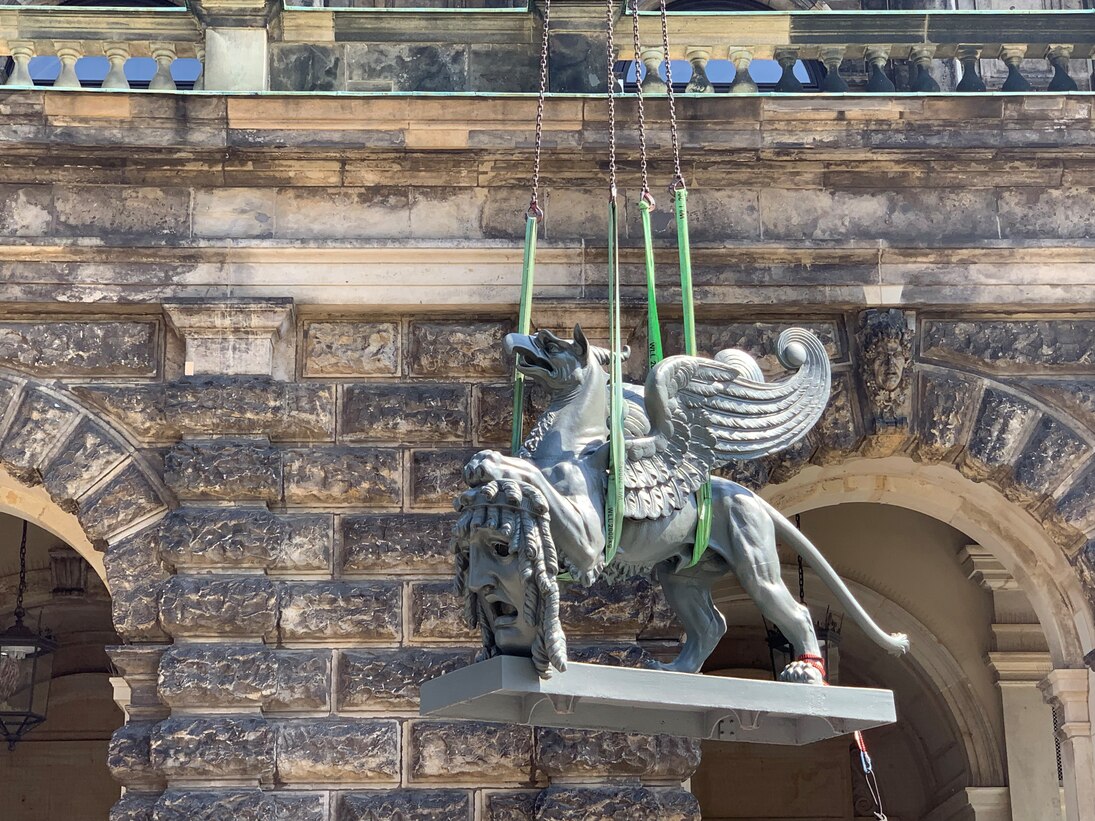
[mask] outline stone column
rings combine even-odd
[[[205,34],[204,89],[222,91],[256,91],[267,90],[269,86],[268,45],[267,26],[280,5],[267,0],[196,0],[190,5],[204,26]]]
[[[1068,821],[1087,821],[1095,804],[1095,742],[1093,738],[1091,718],[1092,672],[1086,669],[1058,669],[1052,671],[1039,686],[1048,702],[1058,709],[1061,721],[1058,737],[1060,741],[1064,774],[1065,816]]]

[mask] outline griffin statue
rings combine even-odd
[[[754,359],[740,350],[724,350],[712,358],[669,356],[651,369],[644,385],[625,385],[625,521],[614,560],[606,566],[605,524],[609,453],[607,351],[590,345],[579,326],[569,341],[543,329],[532,336],[509,334],[503,344],[518,369],[549,392],[549,406],[528,435],[518,458],[485,449],[468,461],[463,474],[469,487],[455,502],[460,515],[454,533],[458,590],[464,595],[468,622],[482,631],[485,653],[531,656],[541,676],[566,669],[566,640],[559,618],[559,572],[587,586],[604,574],[617,579],[636,573],[653,573],[685,631],[685,642],[676,660],[661,669],[697,673],[726,631],[725,620],[712,601],[712,584],[732,572],[761,611],[793,643],[797,658],[780,674],[783,681],[824,684],[825,671],[810,612],[793,597],[781,579],[776,537],[790,545],[830,588],[853,620],[879,645],[898,655],[909,649],[905,635],[886,633],[872,620],[817,549],[786,518],[749,489],[710,473],[731,460],[755,459],[787,448],[805,436],[821,416],[829,396],[830,367],[823,344],[809,331],[791,328],[781,335],[776,349],[782,364],[796,373],[781,381],[767,383]],[[696,492],[711,479],[711,531],[708,548],[696,563],[693,550],[698,520]]]

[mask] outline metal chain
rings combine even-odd
[[[17,595],[17,601],[14,615],[17,621],[21,622],[26,613],[23,603],[26,589],[26,554],[28,527],[27,521],[23,519],[22,528],[22,534],[19,552],[19,579]]]
[[[616,132],[615,54],[616,50],[614,40],[614,22],[615,0],[606,0],[607,65],[608,100],[609,112],[609,159],[610,197],[613,201],[617,196]]]
[[[544,213],[538,202],[538,194],[541,172],[542,139],[545,102],[548,78],[549,44],[551,0],[544,0],[543,32],[540,59],[540,77],[535,129],[534,166],[531,187],[531,196],[528,213],[542,220]]]
[[[642,63],[640,58],[641,48],[639,29],[639,0],[632,0],[631,10],[633,23],[632,27],[633,33],[634,59],[636,78],[636,95],[638,118],[638,129],[640,149],[641,196],[649,205],[652,210],[656,204],[650,190],[648,172],[648,165],[645,111],[641,73]]]
[[[670,117],[670,122],[674,168],[674,178],[668,189],[672,192],[685,187],[680,158],[680,147],[675,105],[675,95],[672,76],[672,62],[670,58],[666,0],[660,0],[660,11],[662,34],[663,52],[666,68],[667,99]]]

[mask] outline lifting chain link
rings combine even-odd
[[[548,79],[549,47],[551,0],[544,0],[544,11],[543,28],[540,59],[540,67],[539,90],[535,126],[534,161],[533,175],[531,186],[531,197],[528,211],[528,215],[543,219],[544,213],[538,202],[538,194],[541,172],[541,165],[543,122]]]
[[[19,578],[17,594],[17,601],[14,613],[17,621],[21,622],[26,614],[24,606],[24,596],[26,589],[26,558],[27,546],[28,524],[26,520],[23,520],[22,527],[22,533],[19,554]]]
[[[640,150],[641,196],[648,204],[652,211],[656,204],[650,189],[648,171],[648,156],[646,130],[645,109],[641,76],[642,64],[639,56],[641,52],[641,46],[639,30],[639,0],[631,0],[631,7],[637,107],[638,119],[638,131]]]
[[[670,47],[668,33],[668,24],[666,0],[660,0],[660,12],[662,35],[663,54],[666,67],[666,79],[674,168],[674,178],[669,187],[670,192],[675,192],[685,186],[680,159],[680,146],[675,105],[675,95],[672,74],[672,61],[670,57]]]
[[[614,38],[615,6],[615,0],[606,0],[607,67],[606,80],[608,84],[609,129],[609,157],[610,199],[615,200],[617,196],[616,129],[616,107],[615,60],[616,50]]]

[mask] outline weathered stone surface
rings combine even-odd
[[[54,377],[118,376],[135,377],[151,377],[157,375],[159,362],[159,323],[147,321],[52,321],[47,322],[25,321],[0,322],[0,365],[33,374]]]
[[[402,442],[431,442],[464,441],[468,434],[468,390],[466,386],[429,383],[407,384],[364,383],[347,385],[343,388],[340,421],[340,438],[344,441]]]
[[[164,794],[157,804],[153,821],[325,821],[328,817],[326,796],[321,793],[227,789],[223,790],[171,790]]]
[[[816,442],[817,447],[811,459],[820,464],[828,464],[840,461],[859,446],[863,438],[858,422],[858,415],[854,408],[855,395],[851,374],[846,372],[833,373],[829,403],[811,434],[811,438]]]
[[[55,220],[53,230],[59,236],[121,238],[155,240],[173,236],[187,236],[189,232],[190,190],[183,188],[143,188],[124,186],[81,186],[65,185],[54,189]]]
[[[409,190],[405,187],[387,185],[364,188],[332,187],[328,188],[315,187],[280,188],[278,192],[276,233],[277,237],[292,238],[372,239],[405,238],[410,235]]]
[[[1087,534],[1095,533],[1095,506],[1092,502],[1095,498],[1095,470],[1087,468],[1079,475],[1058,502],[1057,511],[1062,521],[1073,528]]]
[[[171,635],[193,637],[258,637],[273,633],[277,620],[277,596],[273,585],[265,576],[250,576],[232,577],[201,575],[179,575],[171,577],[164,586],[160,607],[162,623]]]
[[[277,449],[258,442],[220,440],[209,442],[179,442],[165,455],[164,480],[180,499],[219,501],[277,501],[281,496],[282,470],[280,455]]]
[[[699,821],[701,815],[697,800],[684,790],[671,788],[659,789],[613,785],[609,786],[583,787],[555,786],[544,791],[537,800],[536,821],[573,821],[578,818],[584,821]]]
[[[47,454],[55,447],[61,435],[78,417],[78,412],[71,406],[39,390],[34,390],[25,394],[0,445],[0,463],[24,482],[38,484],[41,480],[39,469],[45,461]]]
[[[111,809],[108,821],[153,821],[153,812],[159,797],[159,793],[144,793],[127,791]]]
[[[151,748],[151,763],[168,777],[253,778],[265,781],[272,779],[274,772],[275,730],[264,718],[247,716],[192,717],[180,716],[167,719],[156,726],[152,733]]]
[[[275,193],[274,189],[254,188],[195,189],[192,216],[193,234],[198,237],[225,238],[268,238],[273,236],[275,209]]]
[[[535,821],[535,805],[539,792],[508,792],[493,792],[488,794],[486,800],[486,821]]]
[[[276,653],[277,671],[276,691],[266,704],[266,709],[275,711],[328,710],[331,705],[332,661],[330,653],[323,651],[308,652],[296,651],[280,651]]]
[[[330,566],[333,521],[330,516],[277,516],[263,507],[184,507],[171,512],[161,524],[159,539],[161,552],[165,559],[178,567],[269,568],[298,571],[326,571]]]
[[[189,644],[172,646],[164,654],[160,663],[158,688],[161,699],[171,707],[242,707],[263,705],[274,695],[277,683],[276,656],[261,645],[238,646],[219,644],[205,645]]]
[[[170,576],[159,561],[153,543],[153,528],[149,527],[132,536],[110,545],[103,558],[111,599],[115,629],[125,641],[160,641],[168,638],[159,622],[159,601],[163,585]]]
[[[588,589],[576,584],[565,585],[562,590],[560,614],[567,636],[595,635],[633,638],[649,624],[653,616],[654,597],[653,584],[647,577],[635,576],[623,582],[611,583],[605,580],[600,580]]]
[[[1095,334],[1095,322],[1088,320],[938,320],[925,321],[922,345],[923,356],[976,369],[996,375],[1046,370],[1090,373],[1095,365],[1095,350],[1090,343]]]
[[[1026,443],[1039,412],[1025,401],[993,389],[986,389],[984,394],[979,414],[972,430],[965,454],[960,467],[966,474],[978,478],[985,478],[991,475],[1003,475],[1009,472]]]
[[[388,507],[399,505],[402,493],[400,478],[401,464],[399,451],[375,448],[312,448],[288,450],[284,453],[285,476],[285,501],[290,504]]]
[[[48,234],[51,223],[52,188],[47,185],[2,185],[0,189],[0,231],[6,236],[20,237],[25,236],[40,236]]]
[[[304,359],[303,372],[305,376],[328,376],[339,377],[399,375],[400,369],[400,331],[398,323],[390,322],[308,322],[304,329]]]
[[[498,385],[484,384],[473,386],[473,420],[475,441],[482,446],[508,446],[511,438],[513,411],[513,387],[511,383]],[[546,391],[530,381],[525,382],[524,419],[523,432],[527,434],[548,405],[548,397]]]
[[[374,43],[366,44],[350,43],[345,50],[347,89],[354,91],[428,91],[435,92],[468,90],[468,48],[462,45],[447,44],[443,47],[432,45]]]
[[[136,787],[149,789],[162,788],[163,782],[152,766],[150,758],[150,746],[153,729],[157,722],[153,721],[129,721],[113,733],[107,752],[107,765],[113,777],[120,783],[128,788]]]
[[[409,821],[466,821],[471,807],[469,792],[454,790],[399,790],[341,794],[338,806],[336,821]]]
[[[508,373],[509,366],[505,359],[501,344],[502,338],[513,328],[508,321],[415,321],[410,328],[409,370],[412,375],[438,377],[456,376],[477,377],[499,376]]]
[[[618,776],[686,780],[700,764],[700,745],[696,740],[670,736],[659,736],[571,729],[538,728],[536,736],[536,766],[553,779]]]
[[[408,726],[409,771],[413,782],[437,782],[474,779],[482,781],[488,779],[493,783],[528,782],[532,761],[532,728],[517,725],[462,721],[412,721]]]
[[[635,644],[627,643],[611,644],[602,644],[584,645],[576,644],[568,647],[568,653],[571,660],[581,662],[617,667],[624,667],[640,669],[649,668],[653,658],[646,650]]]
[[[379,710],[383,711],[416,710],[418,706],[419,688],[423,682],[472,663],[477,651],[469,648],[451,650],[403,648],[396,650],[364,651],[345,651],[340,654],[338,710]]]
[[[277,774],[279,781],[286,783],[399,783],[401,754],[398,723],[391,720],[342,719],[338,720],[287,720],[277,725]]]
[[[929,372],[922,375],[916,412],[915,428],[918,434],[915,455],[926,462],[933,462],[955,454],[966,441],[975,411],[980,404],[981,394],[980,384],[953,372]]]
[[[424,514],[375,514],[342,517],[342,570],[347,573],[449,573],[452,569],[452,558],[450,544],[451,530],[456,518],[450,515]]]
[[[532,92],[538,88],[538,75],[536,63],[529,59],[529,53],[524,46],[510,47],[491,44],[471,44],[469,90],[498,92]]]
[[[743,350],[756,358],[762,369],[768,375],[779,374],[785,371],[776,356],[776,343],[781,332],[791,327],[802,327],[816,334],[832,359],[839,360],[846,357],[846,349],[842,340],[839,327],[835,321],[805,322],[699,322],[696,327],[697,350],[700,355],[710,357],[722,350],[732,348]],[[664,324],[664,342],[666,353],[683,351],[683,326],[678,322]]]
[[[1041,419],[1015,464],[1014,473],[1016,480],[1024,490],[1024,495],[1035,498],[1051,494],[1075,468],[1083,456],[1088,453],[1088,446],[1076,433],[1051,417],[1046,416]]]
[[[316,91],[335,91],[344,89],[344,65],[337,48],[327,45],[291,43],[277,43],[270,46],[270,88],[274,91],[296,91],[304,89]]]
[[[126,457],[126,452],[113,440],[107,437],[99,427],[89,420],[81,422],[65,444],[41,469],[43,483],[53,499],[71,512],[76,510],[75,500],[107,472],[119,464]]]
[[[464,607],[463,600],[454,592],[452,580],[440,582],[422,582],[412,584],[410,588],[411,604],[411,638],[416,639],[469,640],[478,640],[479,634],[466,626],[463,617]],[[564,617],[564,624],[569,630],[570,624]]]
[[[101,544],[110,536],[162,510],[165,504],[158,490],[136,464],[132,462],[102,485],[80,500],[77,516],[87,535],[94,542]]]
[[[464,465],[476,451],[472,450],[417,450],[413,451],[411,459],[412,505],[419,508],[451,510],[454,496],[463,485],[462,474]]]
[[[315,640],[319,641],[396,642],[401,637],[401,585],[387,582],[322,581],[285,583],[280,588],[280,636],[287,641]]]
[[[603,68],[600,64],[607,49],[607,39],[602,36],[589,36],[582,34],[552,32],[550,36],[549,61],[550,90],[554,92],[577,93],[604,93],[607,85]]]

